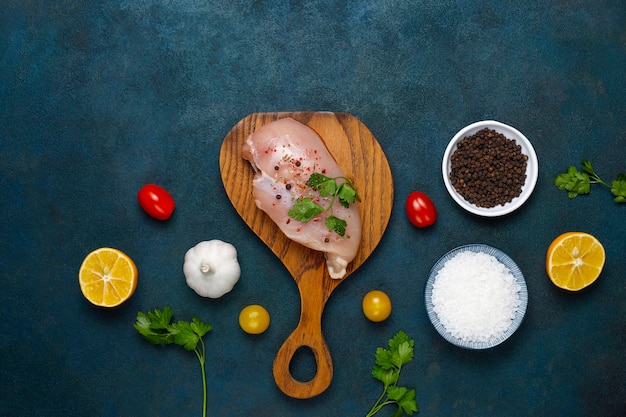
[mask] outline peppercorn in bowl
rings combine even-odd
[[[442,163],[442,171],[444,183],[449,193],[456,203],[469,212],[480,216],[493,217],[509,214],[525,203],[534,190],[538,175],[538,160],[532,144],[521,132],[511,126],[491,120],[470,124],[458,132],[449,143],[445,151]]]

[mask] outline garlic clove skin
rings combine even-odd
[[[202,241],[187,251],[185,255],[183,269],[187,284],[191,288],[200,296],[211,298],[219,298],[232,290],[239,279],[241,273],[240,266],[237,259],[237,253],[236,249],[232,244],[224,242],[220,240]]]

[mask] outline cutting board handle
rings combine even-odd
[[[304,271],[297,282],[301,298],[301,312],[299,324],[283,344],[276,355],[273,366],[274,379],[278,387],[287,395],[294,398],[305,399],[313,397],[320,394],[327,389],[333,379],[333,365],[330,351],[324,339],[321,328],[321,319],[324,306],[329,295],[329,289],[321,284],[326,264],[322,264],[320,268],[315,268]],[[304,347],[310,348],[314,356],[317,369],[314,377],[309,381],[304,382],[296,380],[290,373],[290,364],[297,351]]]

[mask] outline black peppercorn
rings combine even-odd
[[[521,146],[496,131],[485,128],[470,136],[465,137],[457,144],[457,148],[451,156],[451,170],[449,177],[453,186],[467,201],[480,207],[489,208],[505,204],[521,194],[521,190],[526,178],[525,174],[528,157],[522,153]]]

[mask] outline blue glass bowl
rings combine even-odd
[[[458,247],[448,252],[437,261],[431,269],[429,275],[425,288],[425,304],[427,313],[430,320],[437,331],[444,339],[453,344],[460,347],[470,349],[485,349],[493,347],[503,342],[507,339],[518,329],[522,322],[526,312],[528,300],[527,286],[521,271],[514,261],[507,255],[499,249],[483,244],[470,244]],[[501,263],[507,267],[520,287],[519,293],[520,304],[515,313],[515,316],[511,323],[510,327],[498,337],[493,338],[486,342],[475,342],[462,340],[449,333],[440,321],[433,308],[432,297],[433,284],[438,273],[442,268],[446,262],[459,253],[469,251],[480,253],[485,253],[493,256]]]

